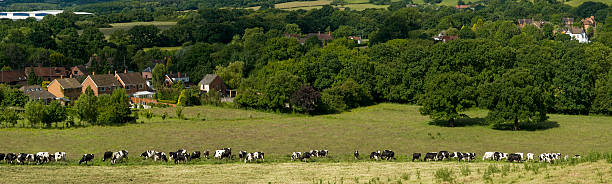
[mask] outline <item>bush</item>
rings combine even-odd
[[[175,110],[178,119],[183,119],[183,112],[182,114],[183,110],[183,107],[177,106],[176,108],[176,112]]]
[[[435,178],[438,180],[443,182],[454,183],[455,177],[454,179],[454,175],[452,171],[453,170],[451,170],[447,168],[439,168],[434,174]]]
[[[146,118],[150,120],[153,116],[153,112],[149,109],[147,109],[143,111],[143,114]]]
[[[3,123],[4,122],[5,122],[13,127],[17,124],[17,121],[21,119],[18,112],[15,109],[11,108],[5,108],[1,117]]]

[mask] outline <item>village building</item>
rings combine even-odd
[[[82,91],[82,87],[80,82],[78,82],[78,80],[74,78],[63,78],[61,79],[56,79],[51,82],[47,88],[48,91],[56,97],[60,98],[64,98],[72,100],[77,100],[80,95]]]
[[[170,86],[178,82],[180,82],[184,84],[190,82],[189,78],[186,74],[179,72],[177,74],[173,74],[171,71],[170,74],[165,75],[165,82],[167,86]]]
[[[97,75],[93,72],[91,76],[90,74],[81,84],[82,88],[82,93],[85,93],[87,88],[90,87],[93,91],[95,96],[98,96],[102,94],[112,94],[113,91],[118,88],[122,86],[121,85],[117,80],[114,75],[108,74]]]
[[[70,74],[74,77],[82,76],[86,76],[90,74],[89,73],[87,69],[84,65],[79,65],[77,66],[71,67],[71,69]]]
[[[218,75],[214,74],[207,74],[198,84],[198,85],[200,89],[203,93],[208,93],[208,92],[213,90],[222,93],[220,94],[224,94],[227,88],[226,87],[223,81]]]
[[[24,72],[25,71],[0,71],[0,83],[10,85],[25,85],[27,82],[27,78]]]
[[[120,83],[120,87],[124,88],[127,94],[133,94],[140,91],[147,91],[148,87],[146,82],[142,77],[140,73],[134,72],[130,72],[124,71],[124,73],[115,73],[115,77],[118,82]]]
[[[25,70],[25,74],[27,77],[31,77],[29,75],[31,70],[33,70],[35,75],[42,78],[42,80],[47,81],[51,81],[55,79],[66,77],[68,76],[68,71],[63,67],[26,67]]]
[[[56,99],[56,97],[54,95],[49,92],[45,90],[40,86],[36,85],[27,85],[20,88],[24,93],[26,95],[32,100],[40,100],[47,104]]]

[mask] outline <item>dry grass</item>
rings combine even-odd
[[[318,0],[316,1],[296,1],[284,3],[275,4],[275,8],[282,9],[288,9],[300,7],[306,7],[319,6],[328,5],[332,2],[329,0]]]
[[[4,178],[0,183],[269,183],[368,183],[434,183],[438,180],[433,175],[439,168],[447,168],[453,171],[452,175],[457,183],[486,183],[483,176],[486,169],[491,165],[500,168],[507,166],[509,170],[493,174],[488,182],[497,183],[605,183],[612,182],[610,169],[611,165],[603,162],[585,163],[572,166],[550,166],[542,168],[538,174],[525,170],[523,164],[493,163],[474,163],[438,162],[416,163],[404,162],[400,163],[382,162],[361,162],[359,163],[294,163],[250,164],[192,165],[156,165],[132,166],[1,166],[0,178]],[[460,175],[460,167],[468,167],[472,172],[468,175]]]

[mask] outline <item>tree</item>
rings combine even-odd
[[[41,123],[43,119],[45,112],[45,108],[43,103],[39,100],[30,100],[25,106],[25,118],[30,122],[31,126]]]
[[[52,101],[49,105],[45,106],[44,111],[43,118],[42,116],[42,121],[47,127],[51,127],[51,124],[54,123],[61,122],[65,120],[67,116],[66,108],[57,101]]]
[[[455,119],[466,116],[459,113],[475,105],[473,98],[474,90],[472,86],[472,79],[468,76],[462,73],[454,72],[449,72],[430,77],[425,84],[425,90],[420,99],[419,102],[422,106],[419,110],[422,115],[429,115],[432,120],[446,120],[449,122],[449,126],[453,127],[454,125]]]
[[[36,75],[34,71],[34,68],[32,67],[29,72],[27,82],[28,85],[41,85],[42,82],[42,78],[41,78],[37,76]]]
[[[373,104],[373,99],[368,89],[356,82],[351,78],[348,79],[337,84],[330,88],[323,90],[321,97],[322,103],[326,107],[322,108],[329,112],[341,112],[353,108],[369,105]]]
[[[464,25],[461,29],[458,34],[459,37],[465,39],[472,39],[476,37],[475,33],[473,32],[475,31],[471,31],[473,30],[469,28]]]
[[[77,101],[75,101],[76,114],[77,114],[80,120],[85,121],[92,124],[96,124],[97,123],[98,111],[98,105],[97,98],[94,94],[93,90],[89,87],[88,86],[85,93],[81,94]]]
[[[333,32],[332,31],[332,36],[337,39],[340,38],[347,38],[350,36],[355,36],[356,32],[357,32],[355,28],[350,26],[340,26],[340,27]]]
[[[167,70],[165,66],[165,65],[160,63],[155,66],[152,72],[152,83],[155,89],[162,89],[164,85],[165,81],[165,75],[167,74]]]
[[[299,26],[300,25],[294,24],[286,24],[285,27],[285,32],[291,34],[301,34],[301,30]]]
[[[492,83],[485,85],[481,90],[481,96],[479,102],[490,110],[487,117],[488,122],[499,128],[509,123],[513,125],[513,130],[519,130],[519,122],[534,123],[540,122],[547,119],[546,115],[549,101],[545,92],[542,90],[534,76],[527,69],[513,69],[508,71],[498,78]]]
[[[226,84],[229,89],[234,89],[238,88],[243,78],[244,62],[238,61],[237,62],[233,62],[231,63],[226,67],[221,66],[217,66],[215,72],[219,77],[223,79],[224,83]]]
[[[137,48],[143,48],[150,47],[154,46],[156,42],[158,39],[159,28],[153,25],[138,25],[131,28],[128,32],[128,33],[131,43],[137,46]]]
[[[5,108],[3,112],[1,117],[2,121],[7,123],[11,125],[13,128],[17,123],[17,121],[21,119],[18,112],[13,108]]]
[[[298,108],[298,110],[306,113],[311,114],[316,111],[320,100],[320,93],[313,88],[312,86],[307,85],[303,84],[300,89],[293,93],[291,97],[291,102],[293,106]]]

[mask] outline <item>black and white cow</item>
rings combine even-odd
[[[6,160],[5,159],[5,154],[4,153],[0,153],[0,161]]]
[[[244,161],[245,163],[253,161],[255,158],[254,159],[254,154],[252,153],[246,153],[244,156]]]
[[[200,159],[201,157],[201,152],[199,151],[193,151],[195,152],[191,152],[193,153],[191,154],[189,159],[191,160],[194,159]]]
[[[463,153],[459,152],[450,152],[449,159],[458,159],[456,160],[461,161],[463,158]]]
[[[113,152],[109,151],[108,151],[104,153],[102,161],[105,162],[103,161],[110,160],[112,158],[113,154]]]
[[[263,161],[262,162],[266,161],[264,159],[264,152],[255,152],[253,153],[252,154],[252,155],[256,161],[257,162],[259,160]]]
[[[238,157],[240,158],[238,159],[242,161],[244,158],[245,160],[248,153],[245,151],[239,151]]]
[[[489,160],[493,160],[495,157],[494,158],[495,152],[485,152],[482,159],[483,161],[488,159]]]
[[[57,162],[58,161],[66,161],[66,152],[55,152],[52,157],[53,157],[53,160]]]
[[[354,158],[357,160],[361,159],[359,158],[359,154],[358,150],[355,150],[354,154]]]
[[[16,159],[17,163],[22,165],[25,164],[27,156],[27,154],[25,153],[20,153],[18,154]]]
[[[298,159],[302,159],[301,158],[302,153],[300,152],[293,152],[291,156],[291,160],[294,161]]]
[[[187,152],[187,151],[183,149],[179,149],[175,154],[175,157],[173,159],[176,165],[177,164],[181,162],[183,162],[185,163],[189,160],[190,156]]]
[[[320,150],[318,153],[318,157],[327,157],[329,153],[329,151],[327,150]]]
[[[36,152],[35,158],[34,160],[39,164],[41,164],[46,163],[50,161],[49,157],[49,152],[38,152],[37,154]]]
[[[507,159],[508,162],[515,162],[513,161],[521,162],[522,160],[521,161],[521,156],[518,154],[509,154],[508,158]]]
[[[502,159],[503,157],[503,153],[499,152],[494,152],[494,153],[493,157],[495,161],[498,161]]]
[[[527,153],[527,156],[526,161],[534,161],[534,154],[532,153]]]
[[[169,152],[169,160],[174,160],[175,159],[177,155],[176,152]]]
[[[125,158],[127,161],[128,157],[128,152],[126,150],[122,150],[114,153],[113,154],[111,161],[111,164],[115,164],[119,161],[123,161]]]
[[[384,150],[381,155],[381,158],[387,160],[395,160],[396,158],[394,156],[394,152],[391,150]]]
[[[319,157],[319,150],[310,150],[310,152],[309,152],[312,157]]]
[[[156,152],[153,158],[154,158],[154,161],[157,161],[159,159],[164,160],[162,161],[168,162],[168,158],[166,154],[163,152]]]
[[[146,151],[142,153],[141,153],[140,157],[143,157],[146,161],[146,159],[154,157],[154,156],[157,152],[154,150],[148,150]]]
[[[79,165],[84,162],[85,162],[86,166],[88,163],[89,162],[93,162],[94,156],[94,154],[84,154],[79,162]]]
[[[370,156],[370,160],[377,160],[381,159],[381,154],[380,150],[375,151],[377,152],[371,152]]]
[[[214,158],[221,159],[226,158],[231,159],[231,148],[224,148],[220,150],[216,150],[215,153]]]
[[[437,160],[446,160],[444,159],[448,160],[450,157],[450,155],[448,151],[439,151],[437,156]]]
[[[306,159],[310,160],[311,156],[312,157],[314,156],[309,152],[305,152],[301,155],[300,160],[302,161],[306,161]]]
[[[475,153],[462,153],[462,157],[459,161],[463,160],[466,161],[470,162],[475,159],[476,155]]]
[[[420,160],[421,154],[422,153],[413,153],[412,160],[413,163],[416,159],[417,161]]]
[[[423,160],[423,161],[427,161],[434,160],[434,162],[437,158],[437,154],[439,153],[435,152],[429,152],[428,154],[427,152]]]
[[[203,157],[207,159],[209,159],[210,151],[209,150],[205,150],[203,153]]]
[[[6,161],[7,162],[11,164],[15,163],[14,162],[17,158],[17,154],[13,153],[7,153],[5,157],[4,157]]]

